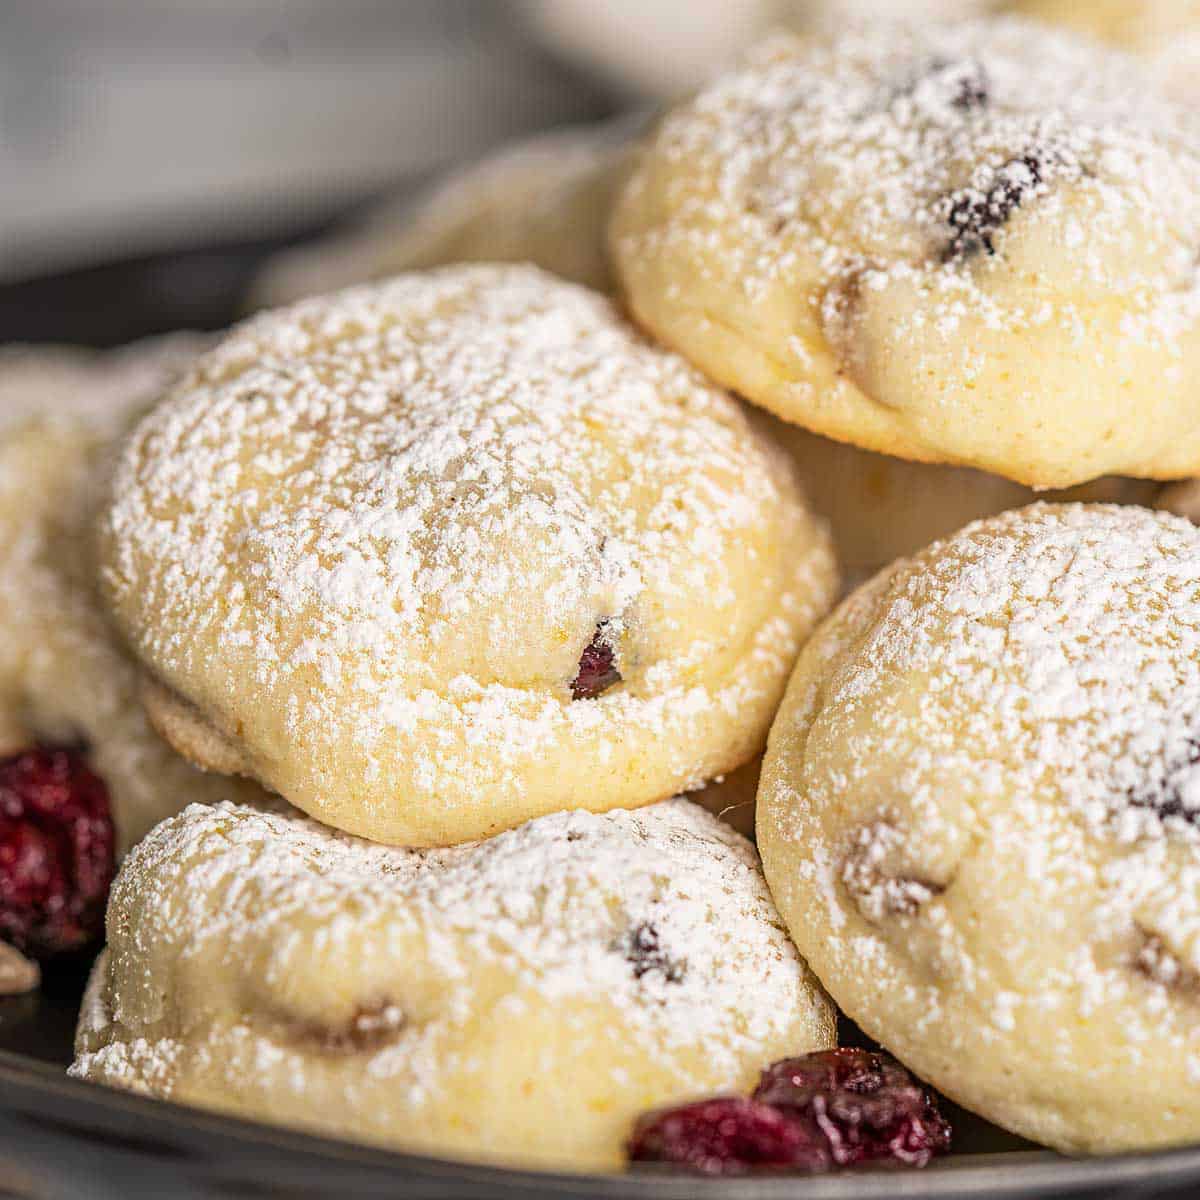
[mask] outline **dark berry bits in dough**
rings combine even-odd
[[[387,1000],[359,1007],[348,1023],[336,1028],[309,1022],[294,1024],[292,1030],[295,1040],[321,1052],[333,1055],[346,1055],[371,1053],[390,1043],[404,1029],[405,1021],[403,1011]]]
[[[955,66],[951,77],[954,81],[954,94],[951,102],[954,107],[965,112],[980,110],[988,105],[990,98],[989,80],[985,69],[981,63],[972,60]]]
[[[659,973],[667,983],[680,983],[686,975],[686,962],[672,958],[662,946],[659,933],[655,925],[650,922],[641,922],[630,930],[619,942],[619,947],[627,961],[631,964],[634,977],[639,980],[651,973]]]
[[[1195,771],[1200,769],[1200,740],[1191,737],[1187,742],[1183,754],[1175,761],[1171,763],[1159,778],[1149,785],[1131,793],[1129,799],[1131,805],[1136,808],[1150,810],[1163,820],[1171,819],[1184,822],[1195,827],[1200,825],[1200,809],[1185,802],[1184,789]]]
[[[889,95],[887,101],[888,106],[899,99],[915,97],[928,98],[939,106],[946,106],[964,115],[986,108],[990,100],[990,82],[983,64],[973,59],[956,59],[934,58],[917,73]]]
[[[1136,970],[1150,980],[1174,991],[1196,993],[1200,988],[1200,980],[1196,972],[1184,966],[1176,955],[1171,952],[1159,936],[1141,930],[1142,944],[1133,961]]]
[[[947,221],[952,231],[952,239],[944,256],[947,261],[973,255],[983,251],[990,256],[995,254],[994,234],[1006,223],[1011,216],[1043,182],[1043,171],[1038,159],[1032,155],[1025,155],[1008,163],[995,172],[993,183],[985,189],[967,187],[949,196]]]
[[[571,693],[574,700],[596,698],[609,688],[623,679],[616,665],[616,653],[610,635],[609,623],[605,621],[598,624],[593,638],[580,657],[578,671],[571,684]]]
[[[901,848],[901,839],[895,827],[885,822],[877,822],[861,828],[842,861],[841,882],[865,919],[877,923],[889,917],[909,917],[915,915],[925,904],[945,891],[945,885],[897,868],[897,850]]]
[[[963,112],[969,112],[986,108],[990,99],[990,88],[988,76],[983,64],[972,58],[952,61],[936,60],[930,69],[930,75],[940,87],[944,88],[952,107]]]

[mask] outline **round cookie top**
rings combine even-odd
[[[573,803],[597,809],[655,801],[739,765],[759,749],[802,636],[830,602],[835,577],[826,537],[808,512],[787,459],[751,426],[736,403],[676,358],[638,339],[604,299],[527,267],[462,267],[338,294],[256,319],[233,332],[138,428],[122,454],[102,535],[107,590],[118,621],[156,681],[152,710],[178,746],[213,766],[252,774],[312,814],[355,833],[413,846],[476,838]]]
[[[759,796],[759,841],[772,889],[802,953],[845,1010],[938,1087],[992,1119],[1059,1148],[1111,1149],[1185,1141],[1200,1133],[1200,1108],[1189,1102],[1200,1061],[1200,592],[1200,531],[1184,520],[1131,506],[1037,505],[972,525],[876,578],[844,603],[805,650],[773,730]]]
[[[662,122],[619,202],[611,238],[619,270],[637,318],[716,377],[785,417],[843,440],[904,457],[982,467],[1036,486],[1067,486],[1107,472],[1170,478],[1200,458],[1186,378],[1200,351],[1200,119],[1165,97],[1139,62],[1081,37],[1009,18],[916,28],[885,23],[821,41],[779,35]],[[1135,404],[1156,424],[1153,433],[1128,420]]]
[[[1034,797],[1049,782],[1059,803],[1095,831],[1123,843],[1165,832],[1192,837],[1200,820],[1200,771],[1191,772],[1200,722],[1200,532],[1190,522],[1135,506],[1038,505],[974,524],[885,574],[852,604],[873,605],[869,635],[822,702],[848,724],[869,707],[886,713],[876,731],[876,752],[884,752],[891,728],[907,737],[915,725],[922,734],[920,759],[956,771],[973,762],[1015,774],[1016,794]],[[930,690],[920,709],[889,709],[896,679]],[[955,719],[938,731],[934,726],[952,711]],[[1194,773],[1198,787],[1189,791],[1185,776]]]
[[[197,1103],[248,1106],[260,1118],[295,1121],[362,1138],[430,1149],[570,1166],[616,1165],[632,1119],[644,1107],[748,1081],[778,1048],[827,1046],[836,1036],[833,1012],[790,943],[771,902],[754,851],[743,838],[687,801],[676,800],[634,811],[555,813],[481,843],[420,852],[363,842],[286,811],[233,806],[193,807],[157,828],[129,859],[115,884],[109,914],[109,951],[80,1024],[77,1074]]]

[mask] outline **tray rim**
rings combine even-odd
[[[1098,1192],[1152,1183],[1166,1189],[1200,1184],[1200,1145],[1077,1160],[1042,1151],[954,1156],[925,1171],[848,1173],[811,1177],[790,1175],[711,1179],[682,1174],[642,1170],[606,1175],[541,1172],[408,1153],[332,1139],[323,1135],[263,1124],[69,1078],[60,1068],[0,1049],[0,1127],[23,1124],[47,1131],[52,1142],[85,1128],[101,1142],[79,1150],[81,1155],[138,1155],[138,1142],[144,1143],[144,1157],[167,1165],[192,1160],[231,1163],[270,1160],[273,1168],[299,1167],[307,1186],[355,1187],[354,1196],[405,1195],[407,1177],[413,1195],[529,1195],[676,1200],[698,1196],[735,1200],[879,1200],[892,1197],[1007,1197]],[[0,1156],[34,1172],[63,1172],[62,1162],[47,1162],[47,1149],[36,1139],[15,1144],[11,1137],[0,1137]],[[156,1135],[177,1149],[154,1151]],[[102,1143],[105,1132],[114,1136],[110,1148]]]

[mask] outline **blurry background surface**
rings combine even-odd
[[[617,92],[541,47],[524,6],[499,0],[0,0],[0,282],[230,238],[279,237],[306,231],[348,206],[532,129],[607,115],[618,105]]]

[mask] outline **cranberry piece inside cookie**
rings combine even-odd
[[[616,653],[610,639],[607,623],[603,622],[598,625],[592,640],[580,656],[578,672],[571,684],[572,699],[594,699],[623,679],[616,665]]]
[[[993,182],[985,188],[968,187],[952,197],[947,219],[954,234],[946,253],[948,259],[968,256],[983,251],[990,256],[995,255],[994,235],[1012,215],[1043,183],[1043,170],[1038,158],[1030,153],[1008,163],[997,171]]]

